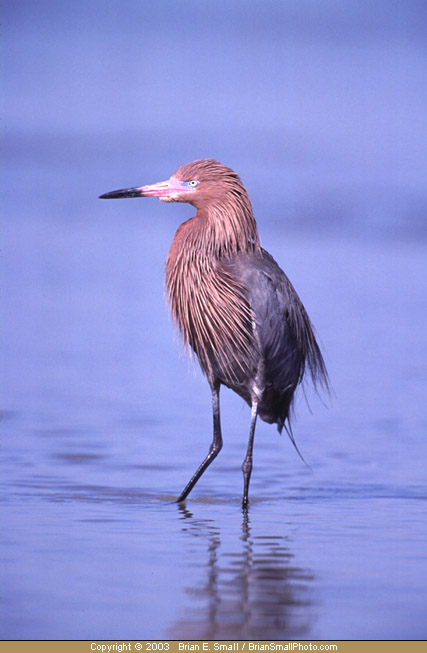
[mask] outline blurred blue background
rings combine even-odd
[[[251,2],[221,1],[148,2],[127,0],[84,3],[26,2],[19,0],[3,8],[3,78],[7,88],[3,108],[3,136],[10,174],[16,164],[19,171],[8,178],[9,195],[26,216],[28,203],[39,208],[73,206],[73,218],[88,217],[87,202],[106,187],[162,178],[185,161],[210,156],[226,162],[240,172],[264,221],[272,220],[285,228],[384,236],[418,237],[425,234],[426,177],[426,4],[418,1],[336,2],[328,0],[320,5],[316,0]],[[52,166],[58,175],[52,189]]]
[[[39,2],[17,0],[2,5],[2,308],[2,455],[4,499],[2,585],[7,602],[0,631],[4,638],[131,638],[192,637],[425,638],[426,561],[425,488],[427,407],[426,317],[427,227],[427,6],[424,1],[234,0]],[[99,193],[166,179],[183,163],[202,157],[214,157],[238,171],[253,202],[263,244],[285,269],[301,296],[318,331],[335,392],[328,411],[314,398],[311,415],[301,393],[295,427],[297,442],[314,471],[309,474],[284,440],[268,425],[258,425],[250,518],[240,522],[241,464],[245,450],[249,415],[239,398],[223,392],[225,451],[193,492],[189,513],[170,505],[204,455],[210,441],[210,394],[204,381],[178,353],[163,296],[163,262],[178,223],[191,216],[192,207],[148,201],[99,202]],[[230,572],[238,579],[230,590]]]

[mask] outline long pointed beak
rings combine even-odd
[[[98,197],[102,199],[131,198],[136,197],[150,197],[169,198],[173,199],[177,195],[190,190],[184,183],[176,179],[172,178],[166,181],[144,186],[122,189],[106,193]]]

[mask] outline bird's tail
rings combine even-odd
[[[310,470],[312,469],[304,458],[297,445],[293,434],[292,427],[290,422],[289,417],[286,417],[284,421],[280,418],[278,419],[277,426],[279,432],[281,435],[283,428],[284,428],[297,453],[301,460],[306,466]]]

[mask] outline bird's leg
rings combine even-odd
[[[207,468],[219,453],[223,444],[221,431],[220,418],[220,411],[219,396],[220,384],[217,380],[211,383],[212,397],[213,421],[213,439],[208,454],[190,480],[182,492],[177,500],[178,503],[183,502],[194,486]]]
[[[249,484],[252,470],[253,448],[255,431],[258,409],[258,400],[253,400],[252,405],[251,418],[251,422],[247,453],[242,465],[242,469],[244,478],[244,489],[242,505],[243,509],[247,508],[249,499],[248,500]]]

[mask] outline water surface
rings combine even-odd
[[[421,326],[422,296],[421,280],[427,269],[424,247],[288,239],[279,247],[267,228],[264,242],[293,278],[321,334],[335,392],[327,407],[309,393],[311,412],[300,394],[295,429],[297,441],[312,470],[302,464],[286,436],[279,436],[273,427],[259,423],[256,436],[250,510],[245,516],[240,509],[242,482],[240,467],[246,448],[250,410],[231,391],[222,391],[224,448],[216,462],[198,483],[184,508],[172,503],[206,452],[211,438],[210,396],[207,384],[178,351],[162,295],[162,262],[173,227],[173,217],[152,228],[138,218],[127,220],[126,228],[107,217],[100,231],[99,220],[69,225],[66,240],[53,222],[9,229],[24,264],[9,269],[9,282],[14,288],[5,357],[8,382],[7,406],[2,423],[2,585],[5,598],[1,630],[4,638],[425,638],[426,581],[425,405],[420,398],[426,387],[425,364],[419,353],[426,336]],[[43,260],[31,261],[43,250]]]

